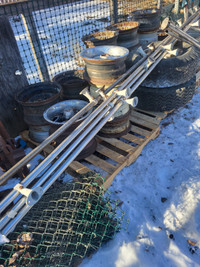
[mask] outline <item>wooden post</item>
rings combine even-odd
[[[110,0],[110,12],[111,24],[113,24],[118,22],[118,0]]]
[[[157,8],[161,10],[159,11],[162,12],[162,8],[163,0],[158,0],[157,3]]]
[[[19,135],[19,132],[26,128],[23,118],[23,114],[22,109],[15,100],[15,95],[20,89],[28,84],[28,83],[18,48],[9,20],[7,16],[0,16],[0,119],[4,124],[9,133],[13,137]]]
[[[25,19],[24,15],[21,15],[27,34],[31,47],[33,54],[38,70],[41,81],[48,81],[50,80],[48,70],[45,59],[40,42],[37,31],[37,29],[36,25],[34,21],[34,18],[31,12],[30,13]]]

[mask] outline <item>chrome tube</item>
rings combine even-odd
[[[44,147],[48,145],[50,143],[55,139],[70,126],[85,113],[91,108],[95,105],[96,102],[94,101],[89,103],[73,117],[62,126],[50,136],[23,158],[16,164],[11,168],[4,174],[0,177],[0,185],[5,182],[11,177],[21,168],[26,164],[40,152],[44,149]]]
[[[117,105],[112,108],[110,107],[112,106],[108,106],[107,109],[112,109],[106,117],[100,121],[99,124],[96,124],[95,127],[90,133],[81,143],[79,141],[79,145],[75,150],[56,172],[42,187],[44,192],[45,193],[48,189],[59,177],[66,169],[69,165],[78,155],[90,141],[106,123],[113,115],[123,103],[121,100],[120,102],[116,104]],[[31,208],[31,206],[29,206],[25,205],[17,215],[17,216],[2,229],[1,233],[4,235],[8,235],[15,227],[19,222],[27,213]],[[24,197],[22,198],[21,203],[25,202],[26,198]]]
[[[108,99],[105,101],[95,110],[74,130],[72,134],[71,134],[48,156],[24,179],[21,183],[23,187],[27,187],[34,179],[38,175],[59,155],[70,142],[74,140],[79,133],[102,111],[104,107],[106,107],[115,96],[115,94],[111,94]],[[0,205],[0,214],[19,194],[19,192],[13,189],[1,202]]]

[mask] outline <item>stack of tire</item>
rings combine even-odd
[[[158,41],[158,36],[157,31],[159,30],[160,24],[160,18],[161,18],[160,14],[160,10],[155,8],[150,8],[152,9],[146,9],[136,10],[133,12],[132,13],[132,18],[133,20],[139,22],[138,35],[140,43],[143,48],[146,48],[148,44]]]
[[[141,86],[134,92],[133,96],[137,96],[139,100],[137,107],[144,110],[161,112],[166,111],[170,111],[184,106],[187,102],[191,100],[195,91],[196,80],[196,76],[195,76],[198,65],[199,57],[200,52],[193,46],[180,41],[177,45],[181,47],[179,56],[165,58],[161,60],[161,61],[145,80]]]
[[[141,57],[138,55],[137,50],[140,45],[139,42],[138,34],[139,22],[135,21],[124,21],[126,22],[121,22],[114,24],[112,24],[106,27],[107,30],[110,30],[118,32],[118,34],[117,45],[120,46],[127,48],[129,50],[129,54],[126,60],[126,67],[129,68],[138,61]]]

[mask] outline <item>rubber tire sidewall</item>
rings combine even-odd
[[[142,84],[142,86],[154,88],[162,88],[176,86],[183,84],[192,79],[198,67],[198,63],[200,54],[200,50],[199,50],[193,46],[189,46],[184,54],[180,55],[176,57],[162,59],[161,61],[148,76]]]
[[[192,79],[184,84],[177,86],[162,88],[156,88],[158,89],[140,86],[132,95],[132,97],[137,96],[138,98],[138,103],[137,108],[144,110],[160,112],[166,111],[170,111],[176,109],[177,109],[183,106],[189,101],[191,100],[194,94],[196,86],[196,77],[193,77]]]

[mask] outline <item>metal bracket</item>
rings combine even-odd
[[[7,215],[9,218],[13,219],[17,214],[17,212],[13,210],[12,210],[8,212]]]
[[[191,23],[190,22],[190,26],[195,27],[200,27],[200,21],[199,20]]]
[[[136,95],[136,97],[129,99],[123,100],[124,102],[132,106],[132,107],[136,107],[138,103],[138,98]]]
[[[18,191],[18,192],[27,197],[26,202],[27,205],[29,206],[33,206],[41,197],[43,195],[43,191],[42,187],[37,187],[33,189],[24,188],[22,184],[18,183],[19,184],[15,185],[14,190]]]
[[[173,50],[168,50],[167,53],[171,55],[178,56],[178,50],[180,49],[175,49]]]
[[[87,88],[86,88],[84,89],[80,92],[80,94],[86,96],[84,97],[88,98],[89,102],[91,102],[95,101],[97,105],[98,101],[91,96]]]
[[[9,243],[10,241],[6,236],[0,233],[0,245],[2,245],[6,243]]]
[[[105,93],[104,91],[105,87],[104,85],[103,87],[99,88],[96,92],[104,99],[102,100],[106,100],[108,97]]]
[[[125,88],[124,90],[116,90],[117,95],[120,96],[121,96],[126,99],[127,98],[129,97],[129,88]]]
[[[189,43],[193,45],[199,49],[200,49],[200,43],[194,38],[176,26],[172,23],[170,22],[169,18],[165,18],[162,23],[161,25],[161,29],[164,30],[168,30],[168,34],[176,38]]]
[[[146,53],[141,46],[136,50],[136,54],[137,53],[142,56],[145,57],[147,54]]]
[[[173,46],[174,46],[171,42],[170,44],[164,45],[162,45],[162,48],[166,50],[173,50]]]
[[[155,59],[153,57],[149,56],[145,65],[144,66],[145,69],[147,70],[155,61]]]

